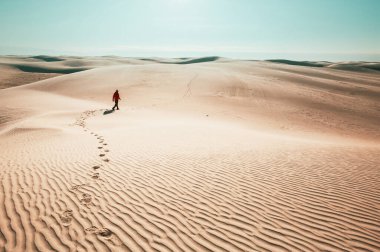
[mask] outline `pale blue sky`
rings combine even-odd
[[[0,54],[43,54],[66,55],[103,55],[180,57],[214,55],[236,58],[250,58],[254,59],[277,58],[308,60],[357,60],[380,61],[380,0],[194,0],[33,0],[0,0]]]

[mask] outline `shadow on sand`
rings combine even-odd
[[[103,112],[103,116],[104,115],[110,114],[114,112],[115,111],[111,109],[107,109]]]

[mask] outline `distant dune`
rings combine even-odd
[[[174,58],[170,59],[150,58],[141,58],[141,60],[153,62],[157,63],[170,64],[189,64],[202,63],[216,61],[221,59],[220,57],[214,56],[209,56],[211,57],[190,58]]]
[[[53,56],[0,56],[0,127],[0,251],[380,251],[380,101],[380,80],[379,63],[359,62],[340,63],[280,60],[260,61],[237,60],[214,57],[165,59],[161,58],[145,58]],[[121,93],[120,110],[112,111],[112,94],[117,88]]]
[[[100,67],[116,65],[135,65],[150,64],[154,63],[159,64],[192,64],[212,62],[227,62],[231,60],[215,56],[194,58],[126,58],[115,56],[89,57],[67,56],[53,56],[39,55],[37,56],[27,56],[23,57],[17,56],[0,56],[0,89],[34,82],[40,80],[46,79],[64,74],[68,74]],[[281,59],[265,60],[268,62],[299,66],[312,67],[326,67],[340,70],[362,72],[371,72],[380,71],[380,63],[376,62],[345,62],[335,63],[324,61],[317,62],[307,61],[296,61]]]
[[[378,62],[345,62],[335,63],[323,61],[322,62],[300,61],[295,61],[279,59],[274,59],[272,60],[268,60],[266,61],[271,62],[292,65],[304,66],[315,67],[327,67],[341,70],[354,71],[363,72],[380,71],[380,63]]]
[[[328,62],[324,62],[322,63],[318,62],[304,61],[296,61],[288,60],[278,59],[275,59],[271,60],[266,60],[269,62],[279,63],[291,65],[305,66],[316,67],[321,67],[328,66],[329,64]]]
[[[122,64],[145,64],[145,62],[140,60],[117,57],[87,57],[65,56],[56,57],[40,55],[38,56],[26,56],[22,57],[18,56],[0,56],[0,88],[7,88],[30,83],[58,76],[60,75],[73,73],[99,67]]]
[[[213,56],[211,57],[204,57],[192,59],[188,59],[177,63],[178,64],[187,64],[202,63],[216,61],[220,59],[220,57]]]
[[[63,61],[64,59],[59,57],[49,56],[43,55],[40,55],[36,56],[29,57],[31,58],[41,60],[48,62],[50,62]]]
[[[69,67],[63,68],[53,68],[42,65],[32,64],[13,64],[9,66],[11,66],[20,70],[24,72],[41,73],[56,73],[67,74],[82,71],[90,69],[88,68]]]

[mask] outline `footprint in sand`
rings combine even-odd
[[[95,170],[99,169],[101,167],[98,165],[91,167]]]
[[[102,149],[104,147],[100,146],[99,145],[98,149]]]
[[[60,219],[61,221],[63,226],[67,226],[71,225],[73,212],[72,210],[66,210],[60,215]]]
[[[107,149],[103,150],[106,152],[109,152],[109,150]]]
[[[90,176],[94,179],[99,179],[100,174],[98,173],[94,173]]]
[[[99,229],[95,226],[91,226],[93,227],[86,228],[85,231],[92,233],[94,233]]]
[[[75,185],[71,187],[71,190],[75,191],[82,187],[86,185],[87,184],[78,184],[80,185]]]
[[[99,237],[109,241],[113,243],[115,245],[121,245],[122,243],[120,239],[114,234],[113,233],[110,229],[106,228],[98,228],[95,226],[91,226],[93,227],[87,228],[86,227],[85,231],[98,235]]]
[[[107,158],[102,160],[105,162],[107,162],[111,161]]]
[[[88,206],[88,205],[92,204],[92,196],[89,194],[85,193],[83,194],[82,195],[82,199],[80,199],[80,202],[83,204]]]
[[[101,157],[105,156],[105,154],[99,154],[100,158]]]
[[[95,226],[91,226],[93,227],[87,228],[86,227],[85,231],[96,234],[106,239],[110,239],[112,237],[113,233],[109,229],[105,228],[98,228]]]
[[[106,239],[110,239],[111,238],[113,234],[109,229],[105,228],[102,228],[100,229],[95,233],[102,237]]]
[[[103,143],[103,145],[107,145],[107,143]]]

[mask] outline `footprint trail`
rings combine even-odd
[[[104,110],[91,110],[81,113],[81,114],[74,124],[82,128],[85,133],[88,133],[97,139],[98,145],[97,147],[99,159],[94,162],[95,164],[91,167],[89,179],[87,183],[72,186],[71,190],[78,193],[78,198],[82,206],[82,207],[89,208],[95,205],[94,201],[95,197],[89,193],[81,193],[80,190],[81,189],[92,182],[97,181],[105,181],[101,179],[101,171],[106,167],[100,163],[105,162],[109,164],[110,160],[106,155],[111,151],[108,149],[103,149],[108,145],[105,140],[103,136],[89,129],[87,126],[86,120],[97,115],[102,113]],[[114,245],[118,246],[122,244],[121,240],[115,235],[112,231],[105,227],[100,227],[92,226],[84,230],[96,235],[100,238],[110,242]],[[73,210],[65,210],[60,216],[61,221],[62,225],[68,227],[71,223],[73,214]]]

